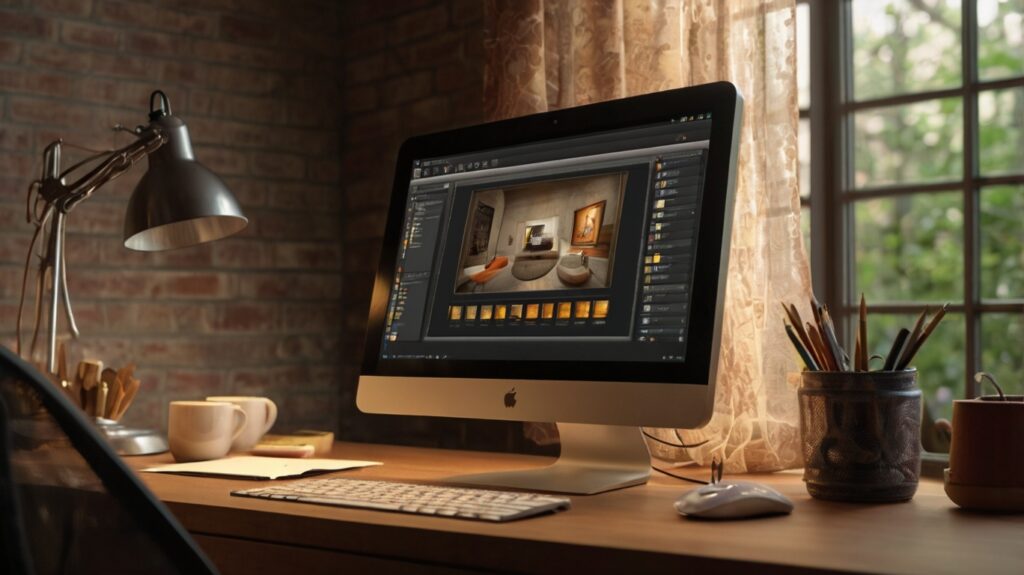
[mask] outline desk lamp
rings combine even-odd
[[[79,333],[71,308],[66,279],[65,226],[69,212],[99,188],[122,174],[144,157],[148,157],[148,168],[131,195],[124,222],[124,246],[141,251],[160,251],[189,246],[229,236],[245,228],[248,222],[236,200],[221,179],[195,160],[187,128],[181,119],[173,115],[167,95],[158,90],[150,95],[149,124],[131,129],[116,125],[115,130],[133,133],[135,141],[117,150],[98,152],[61,172],[62,139],[45,147],[43,175],[30,185],[28,220],[37,227],[29,247],[21,300],[23,306],[28,283],[28,273],[37,241],[44,232],[48,240],[41,246],[36,289],[36,318],[30,356],[34,355],[44,309],[43,296],[45,291],[47,308],[47,370],[56,374],[58,307],[62,302],[70,333],[77,338]],[[132,454],[153,453],[166,450],[166,441],[154,431],[129,429],[110,423],[100,425],[119,452]],[[69,183],[67,179],[72,172],[98,161],[92,169]],[[22,310],[19,306],[17,346],[20,355]]]

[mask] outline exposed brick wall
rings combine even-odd
[[[137,362],[145,386],[127,419],[134,424],[165,425],[167,400],[228,393],[267,394],[280,403],[282,424],[333,428],[338,423],[339,391],[352,375],[341,371],[340,345],[352,330],[342,329],[343,259],[339,157],[340,84],[345,68],[341,57],[340,4],[329,0],[0,0],[0,342],[12,347],[18,291],[31,228],[24,220],[24,197],[28,183],[39,176],[42,149],[55,138],[98,149],[124,145],[130,136],[112,134],[110,125],[145,123],[149,92],[159,87],[169,95],[174,112],[188,123],[198,159],[225,179],[250,219],[249,229],[234,238],[182,250],[151,254],[135,253],[122,247],[121,228],[127,198],[146,166],[141,164],[70,213],[68,237],[70,293],[83,335],[78,351],[116,365]],[[65,166],[82,154],[67,148]]]
[[[391,190],[396,153],[402,141],[410,136],[483,121],[483,3],[479,0],[406,0],[397,2],[360,2],[348,4],[343,14],[344,100],[342,166],[345,207],[343,214],[345,246],[343,259],[344,285],[342,348],[344,352],[343,389],[340,402],[342,435],[360,440],[477,448],[519,448],[519,425],[424,418],[369,416],[357,412],[353,401],[359,369],[369,301]]]

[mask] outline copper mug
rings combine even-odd
[[[1024,396],[1016,395],[996,396],[992,395],[970,400],[954,400],[952,425],[953,429],[949,458],[949,468],[946,472],[946,490],[951,499],[963,508],[999,511],[1024,511]]]

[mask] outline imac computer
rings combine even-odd
[[[727,268],[742,100],[732,83],[715,83],[517,118],[411,138],[400,149],[381,257],[373,292],[357,404],[363,412],[546,422],[557,422],[561,440],[561,457],[549,468],[450,478],[452,482],[573,493],[593,493],[646,482],[650,473],[650,457],[639,426],[695,428],[707,423],[712,411]]]

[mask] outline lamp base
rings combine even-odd
[[[167,439],[156,430],[140,429],[126,427],[115,421],[103,418],[95,418],[96,424],[99,430],[118,454],[125,456],[158,454],[169,450]]]

